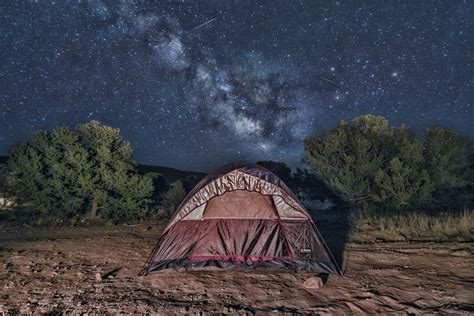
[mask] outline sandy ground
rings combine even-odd
[[[133,226],[54,228],[36,228],[0,227],[0,313],[92,312],[99,313],[181,313],[218,312],[257,313],[278,312],[312,314],[339,314],[398,313],[402,314],[443,313],[466,314],[474,312],[474,264],[472,243],[407,243],[347,244],[346,249],[346,274],[343,278],[331,277],[324,288],[316,289],[305,288],[304,283],[312,274],[302,273],[221,271],[217,272],[187,272],[155,273],[145,277],[137,276],[159,236],[160,229],[142,226]]]

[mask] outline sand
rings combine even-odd
[[[0,229],[0,313],[49,313],[64,312],[87,313],[240,313],[265,313],[269,312],[315,314],[338,314],[397,313],[402,314],[443,313],[468,314],[474,312],[474,247],[472,243],[408,243],[404,242],[360,244],[348,243],[345,247],[345,277],[330,277],[324,288],[319,288],[313,274],[269,271],[234,271],[153,273],[145,277],[138,276],[163,227],[149,227],[150,224],[133,226],[102,226],[47,228],[11,227],[3,225]]]

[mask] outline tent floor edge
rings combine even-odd
[[[183,258],[179,259],[161,260],[151,264],[148,270],[148,274],[165,270],[178,272],[187,271],[226,271],[224,270],[256,271],[275,270],[281,272],[308,272],[318,274],[333,274],[338,275],[338,270],[334,271],[332,264],[329,262],[324,262],[312,260],[296,259],[279,259],[256,261],[242,261],[220,260],[191,260],[187,258]]]

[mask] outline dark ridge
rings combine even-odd
[[[143,174],[152,172],[162,174],[165,178],[168,183],[171,183],[185,178],[189,176],[194,176],[200,180],[207,174],[199,172],[191,171],[185,171],[169,167],[155,166],[147,165],[143,165],[139,164],[137,167],[138,171]]]

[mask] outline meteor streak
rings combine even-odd
[[[210,23],[211,23],[217,19],[218,18],[214,18],[210,20],[203,23],[199,25],[192,29],[194,30],[198,29]]]

